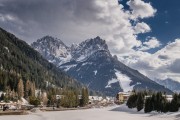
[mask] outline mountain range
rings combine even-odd
[[[118,60],[117,57],[112,55],[109,50],[105,40],[103,40],[99,37],[94,38],[90,39],[84,41],[79,44],[73,44],[69,47],[66,45],[59,39],[50,36],[46,36],[32,43],[31,46],[41,54],[47,60],[52,63],[72,77],[76,79],[86,85],[91,89],[112,96],[116,94],[121,91],[125,91],[125,92],[133,90],[133,89],[138,90],[166,91],[170,95],[172,91],[157,83],[153,81],[139,72],[127,66]]]

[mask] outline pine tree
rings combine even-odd
[[[28,79],[26,82],[25,89],[25,98],[29,98],[27,97],[30,96],[29,93],[30,95],[31,83]]]
[[[31,85],[30,90],[30,96],[36,97],[35,96],[35,88],[36,90],[35,86],[35,82],[34,81]]]
[[[13,101],[16,101],[16,94],[14,90],[13,88],[11,97]]]
[[[157,109],[157,101],[156,94],[154,92],[152,95],[151,101],[152,107],[152,111],[158,110]]]
[[[131,95],[130,96],[126,104],[128,107],[128,108],[132,108],[130,109],[135,108],[137,107],[137,100],[138,98],[136,93],[135,93]]]
[[[178,96],[179,95],[175,94],[174,93],[173,98],[170,104],[170,112],[177,112],[179,110],[178,101]]]
[[[85,88],[85,102],[87,105],[89,101],[89,97],[88,88]]]
[[[47,105],[48,100],[46,92],[43,92],[42,95],[42,99],[43,105]]]
[[[18,91],[17,89],[18,93],[18,97],[19,99],[23,97],[24,95],[24,85],[22,79],[20,79],[18,83]]]
[[[180,94],[179,92],[178,96],[177,100],[178,98],[177,102],[179,107],[180,107]]]
[[[82,93],[81,104],[80,102],[81,106],[83,106],[87,105],[89,99],[88,90],[87,88],[82,88]]]
[[[29,98],[29,102],[30,104],[35,106],[36,108],[39,104],[40,106],[40,100],[38,98],[30,96]]]
[[[5,96],[4,93],[2,93],[0,99],[0,100],[4,100]]]
[[[75,107],[79,106],[80,102],[79,99],[79,95],[77,91],[74,92],[75,98]]]
[[[161,112],[164,112],[165,113],[169,111],[169,103],[165,97],[162,97],[161,104]]]
[[[153,102],[152,104],[152,98],[150,97],[145,100],[145,105],[144,112],[147,113],[152,111],[153,109],[153,104],[152,106]]]
[[[161,112],[163,108],[163,105],[162,100],[164,100],[162,94],[163,93],[159,92],[156,94],[156,110],[157,112]],[[164,101],[164,102],[165,102],[166,101]]]
[[[143,109],[144,105],[144,98],[143,93],[138,93],[137,104],[137,111],[141,111]]]

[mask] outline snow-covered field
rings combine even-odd
[[[85,110],[80,110],[66,111],[50,112],[46,112],[30,113],[29,115],[11,116],[0,116],[0,120],[180,120],[180,113],[168,113],[164,114],[160,113],[153,113],[145,114],[142,112],[136,112],[136,110],[132,110],[126,109],[128,108],[123,105],[119,106],[115,106],[106,108],[97,108]]]

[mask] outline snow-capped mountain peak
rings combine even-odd
[[[32,43],[32,47],[39,52],[47,59],[51,62],[55,64],[63,63],[63,61],[66,61],[71,58],[70,49],[70,48],[65,45],[61,40],[50,36],[46,36],[42,38],[37,40],[37,42]]]
[[[99,37],[97,37],[93,39],[89,39],[79,44],[80,45],[73,46],[73,50],[72,50],[71,54],[74,60],[78,61],[82,61],[86,59],[96,52],[99,51],[108,51],[109,53],[108,47],[105,41],[106,40],[103,40]]]
[[[52,39],[52,43],[49,41],[51,37],[47,39],[45,36],[44,39],[39,40],[31,45],[37,50],[48,60],[56,65],[61,69],[65,71],[65,72],[79,81],[83,83],[93,90],[101,92],[107,95],[113,96],[117,93],[121,91],[128,91],[133,89],[140,90],[149,89],[157,91],[167,91],[165,92],[170,93],[173,92],[169,90],[151,80],[137,71],[132,69],[120,62],[117,58],[117,56],[112,56],[109,50],[105,40],[103,40],[99,37],[97,37],[93,39],[88,39],[77,45],[73,44],[70,48],[63,44],[61,40],[60,44],[58,44],[59,39]],[[63,55],[61,54],[56,54],[59,53],[63,53]],[[55,44],[51,44],[53,43],[57,43]],[[47,53],[49,54],[44,54]]]

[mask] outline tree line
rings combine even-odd
[[[28,80],[25,83],[21,80],[23,79],[19,79],[16,90],[11,90],[10,86],[6,87],[5,94],[3,93],[0,97],[0,101],[3,100],[6,102],[13,101],[18,102],[16,101],[22,99],[20,98],[25,98],[31,104],[35,106],[37,106],[43,103],[43,105],[51,106],[56,107],[60,107],[60,106],[69,108],[81,106],[82,107],[87,105],[89,100],[89,93],[87,88],[82,88],[81,92],[79,89],[71,89],[54,87],[47,87],[47,90],[43,90],[36,93],[35,94],[36,87],[35,82]],[[60,95],[63,96],[59,99],[56,98],[56,95]]]
[[[167,100],[167,96],[166,93],[159,92],[153,93],[145,91],[143,92],[139,92],[133,91],[133,92],[130,96],[126,104],[130,109],[135,108],[138,110],[136,111],[141,111],[143,108],[145,113],[148,113],[153,111],[166,113],[167,112],[177,112],[179,110],[180,106],[180,94],[175,93],[173,96],[172,100]]]

